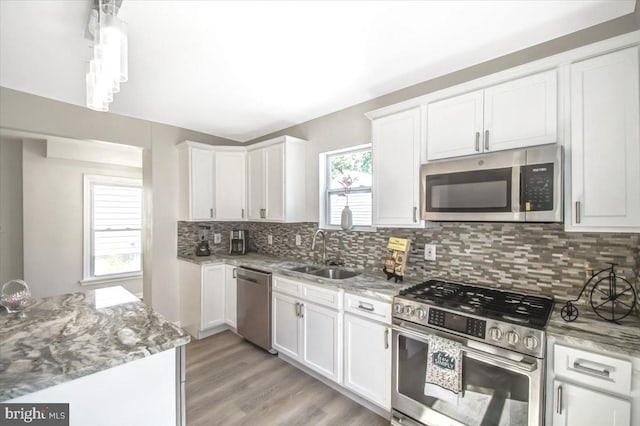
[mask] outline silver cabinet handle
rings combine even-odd
[[[389,347],[389,340],[388,342],[389,336],[389,329],[387,328],[385,328],[384,339],[385,349],[388,349]]]
[[[417,207],[413,207],[413,221],[414,223],[417,222]]]
[[[488,151],[489,149],[489,130],[485,130],[484,147],[485,151]]]
[[[475,135],[475,151],[478,152],[480,151],[480,132],[476,132]]]
[[[296,317],[300,318],[300,312],[299,310],[300,304],[301,303],[297,302],[295,304],[295,311]]]
[[[602,377],[609,378],[610,374],[610,371],[606,369],[599,370],[599,369],[589,367],[581,364],[577,361],[576,360],[573,364],[573,368],[576,370],[584,372]]]
[[[580,201],[576,201],[575,203],[576,217],[576,224],[580,224],[581,217],[580,210],[581,205]]]
[[[358,309],[367,310],[365,311],[373,312],[374,310],[373,304],[372,306],[371,304],[364,302],[359,302],[358,307]]]
[[[557,391],[556,410],[557,414],[561,415],[562,413],[562,387],[563,386],[559,385]]]
[[[304,304],[302,303],[300,303],[300,318],[304,318],[304,315],[303,310]]]
[[[212,208],[210,208],[210,218],[213,218],[214,216],[214,209]]]
[[[245,208],[241,209],[241,218],[244,219],[245,215],[245,209],[243,209]]]
[[[237,270],[238,269],[234,268],[233,267],[232,278],[237,278]]]

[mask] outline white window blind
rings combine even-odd
[[[138,273],[142,271],[142,188],[138,180],[130,179],[91,176],[86,183],[86,191],[90,202],[84,207],[89,209],[88,214],[89,219],[88,236],[85,240],[85,245],[90,245],[85,250],[85,265],[89,267],[85,272],[85,279],[98,278],[105,278],[118,275]]]

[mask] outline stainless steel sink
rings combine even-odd
[[[307,274],[313,273],[320,270],[322,268],[317,266],[312,266],[304,265],[306,266],[302,266],[291,268],[290,270],[294,272],[309,273]]]
[[[308,272],[312,275],[335,280],[345,279],[353,277],[359,275],[358,273],[342,269],[334,268],[322,268],[324,269],[317,270],[313,272]]]

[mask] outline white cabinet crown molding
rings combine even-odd
[[[365,116],[371,120],[400,112],[435,101],[481,89],[511,80],[552,69],[578,61],[635,45],[640,43],[640,30],[638,30],[598,42],[570,50],[494,73],[456,85],[452,86],[367,112]]]
[[[175,145],[179,149],[184,149],[188,147],[203,149],[214,151],[233,151],[246,152],[248,148],[244,146],[222,145],[212,145],[204,143],[186,140]]]
[[[307,142],[306,140],[290,136],[285,135],[252,144],[247,146],[246,149],[250,151],[263,148],[280,143],[284,143],[292,141],[303,142]]]

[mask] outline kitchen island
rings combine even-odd
[[[182,364],[185,344],[190,341],[190,336],[121,287],[111,287],[39,299],[20,314],[0,313],[0,337],[2,344],[0,351],[0,401],[11,403],[70,403],[70,425],[105,425],[122,424],[175,425],[181,414]]]

